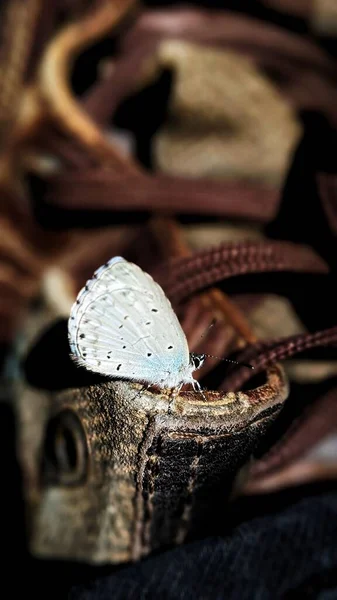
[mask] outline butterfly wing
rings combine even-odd
[[[144,381],[166,387],[175,387],[189,367],[189,353],[187,340],[169,301],[159,285],[136,265],[127,261],[120,257],[115,257],[95,272],[93,277],[80,292],[72,309],[68,325],[69,339],[72,355],[77,362],[88,369],[98,373],[116,378]]]

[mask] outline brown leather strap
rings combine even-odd
[[[279,192],[263,185],[247,185],[237,182],[222,182],[158,176],[137,178],[130,176],[120,177],[108,170],[100,169],[92,169],[82,173],[72,173],[49,179],[49,187],[46,199],[47,204],[74,210],[150,211],[160,211],[185,214],[220,215],[262,222],[268,222],[274,217],[279,198]]]
[[[318,347],[333,346],[337,346],[337,326],[311,333],[305,333],[279,340],[270,340],[252,345],[246,348],[237,359],[243,362],[249,362],[257,372],[259,372],[275,362],[289,358],[304,351]],[[225,390],[232,389],[238,389],[251,377],[243,369],[239,369],[236,373],[228,377],[221,387]]]
[[[327,273],[328,269],[323,260],[315,254],[311,248],[294,244],[282,242],[269,242],[248,242],[223,244],[217,247],[204,250],[196,253],[191,258],[173,259],[168,268],[162,269],[163,278],[162,282],[168,295],[173,303],[177,304],[185,300],[193,294],[228,277],[252,273],[287,271],[319,273]],[[159,272],[158,274],[158,280],[162,280]]]

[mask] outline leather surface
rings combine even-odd
[[[221,522],[226,520],[226,503],[231,492],[233,480],[238,470],[251,454],[268,423],[268,417],[258,424],[232,433],[221,431],[221,427],[205,427],[196,432],[191,426],[184,431],[178,430],[162,431],[155,436],[147,454],[147,462],[142,485],[143,504],[142,519],[142,547],[144,553],[170,545],[216,533],[219,529]]]
[[[156,550],[179,544],[188,539],[210,534],[226,517],[226,509],[234,477],[248,460],[267,425],[279,412],[287,395],[287,383],[280,367],[275,366],[268,371],[266,384],[246,392],[226,393],[206,391],[204,396],[194,392],[186,392],[176,397],[144,390],[127,382],[111,382],[45,395],[45,418],[40,418],[41,395],[27,388],[21,396],[20,446],[23,469],[28,474],[26,491],[31,513],[31,547],[35,555],[68,558],[94,563],[117,563],[137,559]],[[24,419],[24,408],[29,399],[30,425]]]

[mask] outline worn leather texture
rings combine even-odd
[[[40,431],[40,443],[35,427],[29,440],[27,423],[21,422],[21,433],[25,433],[25,444],[21,436],[21,462],[27,473],[33,445],[36,455],[40,457],[38,474],[32,472],[31,463],[28,490],[32,520],[32,550],[34,554],[59,558],[68,558],[95,563],[116,563],[137,559],[154,551],[211,533],[226,517],[226,504],[232,491],[233,481],[240,469],[249,459],[263,432],[278,413],[287,395],[287,383],[281,368],[276,366],[268,370],[266,384],[246,392],[230,393],[206,392],[207,399],[196,392],[187,392],[176,397],[148,391],[140,392],[141,387],[123,382],[112,382],[46,395],[44,427]],[[34,415],[34,392],[27,389],[21,396],[21,414],[29,399],[30,415]],[[31,418],[31,424],[41,423],[41,396],[36,394],[36,419]]]

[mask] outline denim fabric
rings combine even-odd
[[[254,518],[237,526],[229,536],[212,538],[184,546],[140,562],[134,565],[121,568],[107,576],[97,578],[88,584],[75,587],[70,592],[70,600],[147,600],[154,599],[177,600],[246,600],[270,600],[278,598],[318,598],[326,600],[337,598],[337,492],[331,491],[319,496],[304,498],[276,513]]]

